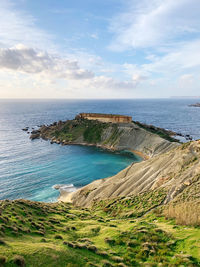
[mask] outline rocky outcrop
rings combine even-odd
[[[188,106],[193,107],[200,107],[200,103],[195,103],[197,104],[191,104]]]
[[[194,141],[192,142],[188,142],[161,155],[155,156],[148,160],[138,163],[134,163],[113,177],[97,180],[73,193],[71,197],[72,203],[79,206],[90,206],[93,202],[105,199],[114,198],[121,196],[125,196],[136,195],[143,192],[147,192],[164,187],[167,191],[167,196],[164,202],[166,204],[175,198],[180,194],[188,187],[193,185],[200,180],[200,141]]]
[[[40,138],[41,131],[39,130],[33,130],[31,133],[30,139],[32,139],[32,140]]]

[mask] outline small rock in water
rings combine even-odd
[[[26,127],[21,130],[25,131],[28,131],[29,127]]]

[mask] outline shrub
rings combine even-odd
[[[62,239],[64,238],[60,235],[55,235],[55,237],[53,238],[58,239]]]
[[[123,258],[122,258],[118,256],[113,256],[112,259],[113,261],[118,262],[118,263],[123,261]]]
[[[13,258],[13,262],[17,265],[21,267],[24,267],[25,265],[25,261],[24,257],[19,255],[15,255]]]
[[[97,254],[101,256],[106,257],[108,256],[108,253],[105,251],[97,251],[96,255]]]
[[[113,239],[109,238],[105,238],[105,240],[104,241],[110,245],[113,245],[117,242]]]
[[[105,267],[109,267],[113,266],[109,261],[105,260],[102,261],[102,266]]]
[[[97,251],[97,247],[93,245],[89,245],[88,247],[87,245],[87,249],[90,251],[95,252]]]
[[[2,239],[0,239],[0,245],[6,245],[6,242]]]
[[[96,234],[100,232],[101,227],[99,226],[100,227],[93,228],[91,229],[92,233],[96,235]]]
[[[5,256],[1,255],[0,256],[0,266],[4,265],[6,263],[7,259]]]

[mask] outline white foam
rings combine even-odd
[[[77,190],[77,188],[72,184],[57,184],[53,186],[54,189],[59,190],[61,191],[59,192],[64,191],[69,192],[73,192]]]

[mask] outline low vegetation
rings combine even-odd
[[[92,208],[79,208],[67,203],[47,203],[33,202],[25,200],[10,201],[6,200],[0,202],[0,266],[78,266],[119,266],[123,267],[128,266],[199,266],[199,254],[200,228],[191,226],[178,226],[176,222],[168,217],[163,215],[160,207],[166,194],[166,191],[154,191],[154,192],[142,194],[134,197],[120,198],[111,201],[103,201],[94,204]]]
[[[171,131],[169,131],[165,129],[151,125],[146,125],[148,124],[141,123],[137,121],[134,121],[134,123],[138,125],[140,127],[148,131],[158,135],[162,138],[167,140],[171,142],[178,142],[180,141],[172,137],[174,135],[176,135],[176,133]]]
[[[91,121],[87,121],[87,125],[86,129],[83,134],[84,140],[85,141],[89,143],[94,143],[92,144],[100,143],[101,141],[103,131],[108,125],[106,123],[92,122],[91,124]]]
[[[137,218],[142,216],[154,208],[160,206],[166,197],[166,192],[163,188],[162,190],[157,190],[149,192],[147,192],[132,196],[128,197],[120,197],[113,199],[109,200],[102,200],[93,204],[93,209],[96,211],[100,210],[100,212],[105,212],[105,216],[107,213],[113,217],[122,218]]]
[[[80,139],[80,142],[86,142],[94,144],[101,142],[101,141],[103,130],[109,126],[109,123],[104,123],[96,121],[84,120],[68,120],[70,121],[56,123],[47,127],[42,128],[42,136],[46,138],[59,140],[58,141],[66,143],[67,142],[73,142],[79,139]]]

